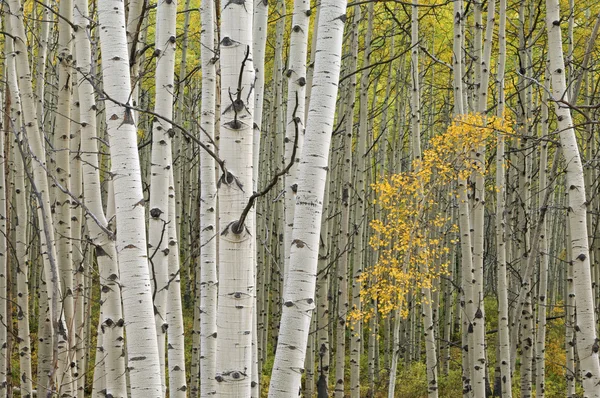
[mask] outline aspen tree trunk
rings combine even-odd
[[[329,330],[330,318],[329,306],[330,304],[329,287],[330,289],[328,266],[331,250],[328,239],[329,231],[329,223],[327,218],[332,208],[330,201],[331,189],[332,185],[331,178],[331,174],[328,174],[326,184],[323,201],[324,205],[321,220],[320,239],[317,271],[316,292],[315,291],[317,309],[316,313],[317,331],[318,363],[318,370],[319,380],[322,380],[323,385],[328,392],[329,380],[330,350]],[[332,159],[329,159],[329,170],[331,170],[332,163]]]
[[[150,214],[148,239],[150,272],[153,278],[155,318],[161,373],[161,380],[163,387],[163,396],[166,392],[165,371],[165,340],[169,326],[166,309],[167,305],[169,272],[169,250],[168,240],[170,223],[176,223],[176,218],[170,219],[168,207],[169,193],[169,176],[173,174],[171,147],[173,132],[171,124],[155,117],[152,130],[152,145],[150,191]],[[172,0],[158,2],[155,55],[157,56],[155,82],[155,112],[159,115],[172,120],[173,110],[173,101],[177,2]]]
[[[66,0],[59,3],[59,10],[60,16],[58,26],[58,59],[57,63],[58,75],[58,94],[54,134],[56,154],[55,184],[60,184],[64,190],[71,192],[70,173],[70,154],[69,154],[71,134],[70,128],[72,92],[72,65],[73,57],[71,49],[72,45],[71,38],[72,30],[70,24],[73,14],[73,0]],[[58,381],[61,393],[67,396],[74,395],[74,384],[71,378],[71,364],[72,351],[75,343],[73,285],[73,269],[71,235],[71,201],[68,193],[60,189],[55,189],[54,215],[56,234],[56,245],[61,291],[62,309],[67,327],[67,342],[63,358],[59,363]]]
[[[40,17],[40,30],[38,38],[37,55],[37,61],[35,67],[35,99],[37,102],[37,108],[38,121],[43,132],[43,123],[45,119],[44,108],[45,89],[46,81],[45,76],[48,47],[48,41],[50,29],[53,20],[49,0],[44,0],[42,4]]]
[[[565,372],[566,386],[566,398],[572,398],[576,397],[576,384],[575,349],[576,339],[575,328],[576,324],[575,309],[574,274],[574,264],[572,254],[572,248],[570,242],[572,241],[569,222],[567,220],[566,225],[566,257],[567,271],[563,273],[566,281],[565,286],[565,304],[566,308],[565,313],[565,338],[566,360]]]
[[[261,149],[261,140],[265,79],[264,75],[265,69],[265,50],[267,37],[268,15],[268,0],[254,0],[253,27],[253,43],[252,47],[253,63],[255,69],[254,98],[253,151],[253,191],[257,191],[259,180],[259,168]],[[261,306],[266,302],[265,285],[262,281],[265,273],[265,262],[259,262],[259,257],[255,268],[257,277],[257,299],[254,303],[255,310],[253,317],[253,348],[252,397],[260,396],[260,377],[262,372],[263,354],[266,348],[263,343],[266,323],[262,321],[264,314],[261,310]],[[255,248],[257,243],[256,239],[261,239],[264,235],[261,230],[255,237]]]
[[[352,180],[352,141],[354,125],[354,116],[356,89],[356,74],[359,42],[359,24],[361,17],[361,7],[356,5],[351,26],[351,39],[349,59],[347,69],[352,74],[347,85],[348,94],[346,100],[344,147],[344,154],[342,170],[341,209],[341,225],[339,237],[341,244],[341,253],[337,263],[338,295],[336,334],[336,363],[335,376],[336,380],[335,393],[335,398],[342,398],[345,394],[345,366],[347,313],[349,309],[348,296],[348,285],[349,259],[352,249],[354,234],[351,230],[350,212],[351,196],[354,192]]]
[[[453,2],[454,14],[454,25],[453,30],[454,34],[453,47],[453,66],[454,116],[464,114],[463,97],[463,86],[462,82],[463,70],[462,47],[463,47],[462,28],[462,19],[463,9],[462,0],[456,0]]]
[[[419,64],[419,16],[418,1],[412,4],[411,23],[411,79],[412,83],[411,104],[411,125],[413,145],[412,152],[414,161],[418,164],[421,160],[421,110],[420,87]],[[432,302],[431,289],[425,286],[421,288],[421,315],[424,333],[426,356],[427,382],[428,398],[435,398],[438,396],[437,373],[437,354],[433,310],[434,303]],[[429,267],[426,262],[422,267],[421,271],[423,275],[429,276]],[[416,348],[420,351],[420,346]]]
[[[221,2],[221,34],[220,49],[222,113],[220,123],[221,130],[219,154],[225,163],[219,181],[219,204],[218,208],[220,235],[218,251],[219,266],[218,273],[218,301],[216,370],[217,396],[222,397],[251,396],[252,364],[252,339],[255,287],[255,233],[254,210],[250,209],[245,220],[240,219],[252,192],[253,138],[253,109],[252,86],[254,82],[254,70],[251,51],[252,43],[252,7],[246,7],[245,3]]]
[[[3,120],[10,120],[11,125],[5,125],[3,130],[8,133],[11,129],[16,133],[13,142],[13,172],[16,214],[13,222],[15,226],[15,256],[17,279],[17,301],[18,309],[17,318],[18,322],[19,360],[21,396],[25,397],[33,395],[32,376],[30,331],[29,318],[30,313],[29,302],[29,266],[30,262],[28,254],[27,226],[29,218],[28,211],[29,200],[25,184],[25,167],[18,147],[23,145],[23,137],[20,130],[21,126],[20,117],[21,113],[20,94],[16,93],[10,94],[9,91],[18,87],[13,50],[13,43],[10,39],[4,42],[6,58],[6,79],[9,83],[5,96],[7,104],[10,100],[11,108],[11,119],[4,117]],[[2,169],[5,163],[4,150],[0,151],[3,159],[0,169],[0,176],[6,176]],[[0,140],[1,146],[5,141],[3,136]],[[6,231],[5,224],[2,230]]]
[[[295,163],[297,162],[302,150],[302,145],[304,138],[305,104],[306,80],[309,27],[309,23],[311,11],[310,0],[295,0],[292,17],[292,30],[290,34],[289,63],[285,73],[288,79],[287,98],[287,111],[284,144],[284,163],[288,162],[294,150],[294,145],[297,145]],[[294,216],[296,173],[298,165],[294,164],[284,177],[284,188],[287,192],[285,196],[285,209],[284,248],[286,265],[284,269],[288,270],[291,242],[290,238],[292,232]],[[284,296],[286,287],[287,274],[284,273]],[[299,132],[298,139],[294,139],[296,128]],[[299,118],[299,125],[296,127],[294,118]]]
[[[136,126],[132,111],[126,106],[120,105],[129,103],[131,90],[123,3],[116,0],[103,0],[99,5],[98,11],[102,57],[104,90],[109,99],[105,101],[107,130],[110,146],[114,193],[114,203],[116,211],[117,247],[124,315],[126,321],[128,366],[129,372],[131,397],[163,397],[158,346],[154,324],[154,316],[148,264],[144,207],[140,168],[137,147]]]
[[[127,49],[128,59],[130,66],[132,94],[132,106],[141,106],[139,89],[141,76],[139,70],[140,60],[143,55],[138,53],[145,42],[145,37],[143,37],[143,27],[145,20],[143,13],[145,8],[144,4],[144,0],[129,0],[128,5],[126,24]],[[134,110],[134,119],[138,121],[138,112]],[[157,32],[154,33],[156,37]]]
[[[568,218],[571,235],[571,244],[573,256],[573,279],[577,312],[577,350],[580,360],[580,368],[583,380],[584,395],[588,397],[600,397],[598,386],[600,382],[600,364],[598,358],[598,345],[594,309],[593,291],[591,286],[590,259],[586,221],[586,200],[583,170],[572,119],[570,109],[556,101],[555,105],[562,148],[566,161],[566,179],[569,211]],[[548,37],[548,52],[550,63],[552,94],[555,100],[561,99],[568,102],[567,88],[565,74],[565,66],[563,57],[560,24],[560,9],[558,0],[546,0],[547,13],[546,18]]]
[[[216,395],[216,384],[215,380],[216,364],[217,336],[217,242],[219,237],[216,222],[217,188],[215,178],[215,160],[203,149],[200,153],[200,248],[199,266],[200,286],[200,384],[200,397]],[[204,130],[204,134],[200,134],[200,141],[214,150],[215,113],[216,91],[216,76],[214,52],[215,39],[214,1],[203,1],[200,8],[202,25],[201,36],[202,90],[201,113],[201,125]]]
[[[283,97],[284,93],[283,82],[283,73],[285,68],[283,58],[283,51],[284,31],[286,24],[286,6],[285,1],[279,0],[277,4],[277,11],[279,18],[276,24],[276,41],[273,68],[273,81],[272,85],[275,91],[271,108],[270,126],[274,142],[273,146],[275,157],[274,162],[275,168],[281,167],[285,162],[283,157],[284,147],[283,141],[285,128],[283,118]],[[280,197],[276,201],[274,228],[276,228],[277,262],[281,265],[274,267],[273,280],[273,317],[271,334],[274,348],[277,345],[281,312],[281,304],[284,276],[286,272],[285,249],[281,246],[285,239],[285,199]],[[276,191],[282,192],[284,185],[281,179],[276,186]]]
[[[167,284],[165,287],[168,293],[167,299],[166,318],[168,325],[168,352],[169,396],[175,398],[186,398],[187,394],[185,356],[184,329],[182,311],[181,292],[179,247],[177,237],[177,226],[175,222],[177,212],[176,205],[173,173],[169,171],[169,197],[168,202],[169,220],[171,220],[168,226],[168,268],[169,272]]]
[[[352,273],[352,279],[351,302],[352,310],[360,314],[362,307],[360,294],[361,290],[361,283],[360,279],[364,265],[364,224],[361,219],[366,218],[365,210],[366,200],[366,176],[367,136],[369,131],[368,116],[369,73],[371,50],[371,43],[373,32],[373,3],[369,3],[367,14],[367,30],[365,36],[365,46],[360,85],[360,98],[358,143],[356,153],[357,164],[356,171],[356,189],[358,193],[355,211],[356,220],[354,224],[357,230],[355,234],[354,257]],[[363,327],[362,320],[354,318],[350,323],[350,386],[351,396],[355,398],[360,397],[360,373]]]
[[[501,389],[502,397],[512,398],[512,380],[510,350],[509,315],[506,252],[506,189],[505,178],[506,172],[505,159],[505,139],[503,134],[499,133],[497,139],[496,170],[496,184],[497,188],[496,209],[496,241],[498,301],[499,356],[497,360],[500,364],[501,382]],[[506,0],[499,0],[499,17],[498,46],[497,79],[496,84],[498,92],[498,100],[497,117],[504,117],[505,102],[504,77],[506,58]]]
[[[102,389],[114,397],[126,397],[125,370],[125,359],[122,354],[123,348],[123,325],[120,283],[116,245],[103,209],[98,156],[96,107],[94,88],[89,80],[92,74],[91,49],[89,38],[89,16],[87,0],[75,0],[74,24],[79,28],[75,31],[75,44],[77,59],[77,86],[79,97],[79,118],[81,126],[81,157],[83,172],[83,190],[84,202],[89,213],[85,212],[88,237],[95,249],[100,275],[102,301],[99,332],[102,337],[99,345],[103,351],[96,354],[97,356],[106,356],[104,363],[110,364],[105,368],[101,366],[94,369],[94,380],[100,377],[103,381]]]
[[[8,217],[6,199],[7,194],[5,165],[7,164],[4,150],[5,136],[5,132],[9,131],[9,126],[3,127],[3,121],[8,121],[11,125],[10,115],[3,114],[0,118],[0,236],[0,328],[0,394],[4,394],[8,396],[10,390],[8,385],[9,377],[8,373],[9,369],[10,355],[8,343],[8,326],[12,321],[12,314],[7,311],[7,283],[9,269],[7,268],[8,264],[7,238],[8,234]],[[5,59],[10,65],[5,67],[5,73],[0,75],[6,76],[6,78],[16,80],[12,77],[15,76],[12,44],[7,39],[5,42]],[[0,94],[0,107],[4,106],[3,113],[11,110],[10,103],[11,97],[8,93],[5,107]],[[19,101],[16,102],[17,111],[16,115],[20,116]],[[2,29],[2,25],[0,20],[0,29]],[[17,263],[22,260],[17,258]]]
[[[88,317],[86,317],[84,303],[84,260],[83,253],[86,248],[82,244],[82,208],[80,204],[83,200],[82,165],[80,155],[80,117],[78,92],[75,87],[71,107],[71,126],[72,136],[70,141],[71,171],[71,192],[73,196],[71,214],[71,237],[73,269],[73,283],[74,289],[73,294],[74,308],[73,325],[72,329],[74,350],[71,354],[71,363],[76,365],[73,369],[73,381],[76,394],[78,398],[83,398],[86,372],[84,367],[85,361],[85,342],[83,338],[83,333]]]
[[[542,218],[539,233],[534,239],[539,239],[539,284],[538,288],[537,327],[535,353],[535,362],[536,398],[541,398],[545,397],[545,351],[546,329],[547,299],[548,273],[548,247],[546,222],[546,218]],[[547,170],[548,144],[547,139],[549,128],[547,94],[544,93],[544,97],[542,101],[542,131],[539,167],[539,202],[540,206],[545,206],[544,200],[545,190],[549,190],[551,186],[547,181]],[[545,87],[549,92],[549,82],[546,78]],[[544,208],[539,211],[546,211]]]
[[[323,0],[321,4],[315,67],[304,149],[298,169],[298,190],[296,202],[290,259],[289,285],[296,288],[286,290],[282,310],[281,327],[269,392],[270,397],[285,397],[297,395],[301,385],[301,375],[304,362],[311,317],[313,311],[319,246],[319,232],[326,178],[331,134],[333,127],[340,69],[342,43],[346,4],[345,0]]]

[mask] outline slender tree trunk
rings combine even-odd
[[[216,383],[214,378],[216,369],[217,329],[217,247],[218,236],[216,221],[217,190],[215,178],[215,161],[206,151],[200,151],[200,181],[201,185],[200,194],[200,273],[200,365],[200,397],[207,397],[216,394]],[[214,11],[214,2],[203,2],[200,10],[202,23],[201,37],[202,87],[201,116],[200,122],[205,133],[200,135],[201,142],[214,150],[216,83],[215,59],[213,50],[215,45],[214,34],[215,30]]]

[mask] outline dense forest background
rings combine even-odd
[[[209,0],[5,0],[0,7],[0,394],[8,396],[87,397],[439,397],[600,397],[599,325],[600,295],[600,134],[598,130],[600,4],[594,0],[417,0],[411,1]]]

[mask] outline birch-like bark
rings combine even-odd
[[[27,50],[22,8],[19,0],[12,0],[8,3],[7,24],[12,34],[15,53],[15,63],[19,87],[12,87],[11,92],[21,94],[20,100],[24,123],[24,139],[28,145],[22,147],[22,153],[32,158],[31,167],[33,172],[28,176],[38,203],[38,218],[43,234],[40,244],[40,251],[43,255],[44,267],[44,278],[47,284],[48,307],[44,308],[41,313],[46,314],[51,326],[49,340],[44,340],[49,343],[54,337],[52,360],[47,367],[41,366],[48,371],[43,381],[45,387],[50,390],[55,389],[51,375],[56,375],[55,371],[59,369],[58,381],[63,381],[62,373],[70,374],[70,369],[65,368],[67,361],[67,327],[59,307],[59,300],[62,296],[56,260],[56,252],[50,202],[50,194],[46,166],[46,157],[43,140],[39,131],[37,114],[32,84],[32,77],[27,56]],[[60,369],[56,367],[59,363],[63,365]]]
[[[254,209],[250,209],[245,220],[240,220],[241,215],[248,202],[252,191],[253,141],[253,107],[252,86],[254,82],[254,70],[251,51],[253,39],[252,8],[238,2],[221,2],[221,27],[220,54],[221,76],[221,109],[219,154],[225,163],[218,183],[219,189],[218,220],[220,231],[218,250],[218,302],[216,368],[217,393],[218,397],[251,396],[252,362],[252,336],[255,293],[255,230]]]
[[[580,369],[583,381],[584,395],[588,397],[600,397],[600,390],[597,386],[600,382],[600,365],[598,357],[598,345],[595,321],[593,291],[591,283],[590,260],[586,222],[587,205],[583,171],[570,109],[559,102],[555,102],[555,109],[562,148],[566,162],[566,178],[569,210],[568,219],[571,235],[571,244],[573,256],[573,279],[577,312],[577,350],[580,360]],[[552,90],[552,96],[556,101],[563,100],[568,101],[567,88],[565,74],[565,65],[563,57],[560,24],[560,8],[558,0],[546,0],[547,15],[546,20],[548,35],[548,49]]]
[[[8,396],[9,391],[8,387],[8,375],[10,356],[10,352],[8,348],[8,326],[11,322],[12,315],[8,312],[6,296],[7,298],[8,261],[7,240],[8,232],[7,228],[8,224],[8,219],[6,199],[7,192],[6,185],[6,172],[5,167],[7,163],[4,150],[5,136],[5,132],[9,132],[9,126],[3,126],[4,122],[8,121],[13,124],[10,120],[11,114],[20,115],[19,101],[16,102],[17,112],[11,112],[11,95],[7,94],[6,104],[4,104],[0,94],[0,108],[4,106],[3,113],[0,118],[0,236],[0,329],[0,394],[4,394]],[[12,43],[5,42],[5,59],[9,64],[4,69],[6,78],[14,81],[16,76],[14,68],[14,61],[12,53]],[[2,29],[2,24],[0,20],[0,29]],[[17,263],[23,260],[17,259]],[[8,111],[9,115],[3,114]]]
[[[37,102],[37,108],[38,121],[43,132],[43,123],[45,119],[44,110],[44,104],[46,80],[45,77],[49,35],[52,22],[52,14],[49,0],[44,0],[42,4],[40,15],[40,31],[37,40],[37,61],[35,67],[35,99]]]
[[[109,224],[103,208],[98,155],[96,105],[94,89],[90,80],[93,66],[91,61],[92,55],[89,37],[90,22],[87,0],[75,0],[74,23],[78,28],[75,32],[75,44],[77,59],[77,87],[79,98],[79,115],[81,138],[81,153],[84,203],[90,214],[86,212],[87,237],[94,247],[100,273],[101,295],[102,306],[100,311],[99,328],[100,341],[98,345],[103,350],[95,355],[106,358],[95,368],[93,381],[100,379],[103,383],[100,389],[115,397],[126,397],[125,359],[122,354],[124,348],[123,339],[123,317],[121,303],[120,281],[115,240],[110,231]]]
[[[286,265],[283,269],[288,270],[292,231],[294,219],[295,190],[297,163],[302,150],[302,144],[304,139],[305,103],[304,99],[306,90],[306,76],[307,68],[306,64],[308,49],[309,25],[311,10],[310,0],[295,0],[292,17],[292,29],[290,35],[289,62],[286,71],[286,76],[288,80],[287,97],[287,111],[284,144],[284,157],[286,164],[290,159],[292,152],[296,154],[295,163],[288,171],[284,177],[284,188],[287,192],[285,196],[285,213],[284,248]],[[286,287],[287,276],[284,272],[284,296]],[[298,130],[298,140],[295,139],[296,129]],[[296,123],[295,118],[300,118]]]
[[[321,5],[314,76],[304,148],[298,168],[298,185],[290,259],[289,285],[295,289],[288,289],[285,293],[280,332],[269,392],[269,397],[281,397],[296,396],[301,386],[301,375],[304,363],[311,317],[315,305],[314,300],[319,247],[320,225],[328,162],[330,141],[334,118],[341,58],[341,50],[346,7],[346,0],[323,0]]]
[[[359,42],[359,23],[361,16],[361,7],[356,5],[352,21],[350,37],[351,41],[347,69],[351,75],[347,84],[347,93],[345,115],[345,128],[343,145],[344,151],[341,178],[342,188],[339,192],[341,193],[341,225],[338,237],[340,244],[340,254],[337,264],[338,291],[336,332],[335,391],[335,398],[341,398],[345,396],[345,367],[347,315],[349,308],[348,295],[348,284],[349,260],[352,249],[354,231],[350,230],[351,226],[350,209],[351,195],[354,191],[352,180],[352,141],[354,126],[354,117],[356,90],[356,74]]]
[[[411,97],[411,111],[412,151],[413,159],[418,165],[421,159],[421,108],[420,87],[419,64],[419,14],[418,1],[415,0],[411,8],[411,80],[412,84]],[[431,288],[427,286],[421,287],[421,318],[423,323],[426,357],[427,379],[427,390],[429,398],[436,398],[438,395],[438,390],[437,353],[433,311],[434,304],[432,301]],[[429,278],[429,265],[425,262],[422,266],[420,271],[425,278]]]
[[[368,172],[366,168],[367,146],[367,136],[369,132],[368,110],[370,57],[371,57],[371,44],[373,33],[373,3],[369,3],[367,13],[367,30],[365,36],[365,46],[360,83],[360,98],[358,144],[356,152],[356,189],[358,193],[355,211],[355,224],[356,228],[354,250],[354,257],[352,270],[351,301],[352,311],[362,312],[362,304],[360,295],[361,289],[361,277],[364,266],[364,224],[362,220],[367,218],[365,209],[367,200],[366,193],[366,177]],[[353,319],[350,323],[350,388],[351,396],[355,398],[360,397],[360,377],[361,353],[363,349],[362,339],[363,333],[363,324],[361,319]]]
[[[20,118],[21,112],[20,93],[9,94],[9,90],[5,91],[5,97],[10,100],[10,119],[2,118],[6,120],[10,120],[11,126],[7,125],[3,127],[7,133],[12,130],[15,132],[12,155],[13,159],[13,175],[16,213],[14,220],[15,234],[15,256],[17,280],[17,298],[18,311],[17,315],[18,327],[20,383],[21,395],[25,397],[33,395],[30,330],[29,319],[29,267],[27,226],[28,222],[28,207],[29,203],[25,183],[25,167],[18,146],[23,146],[23,137],[21,133],[21,123]],[[13,43],[10,39],[5,42],[6,77],[10,89],[18,89],[13,50]],[[4,151],[0,151],[4,159],[0,168],[4,167],[5,160]],[[5,142],[2,136],[0,146]],[[6,175],[1,171],[0,176]],[[3,231],[7,231],[4,224]]]
[[[141,181],[141,174],[138,154],[136,124],[132,111],[126,106],[130,100],[131,89],[125,23],[124,4],[118,0],[103,0],[99,5],[98,12],[102,57],[102,66],[104,91],[109,98],[105,102],[107,134],[109,139],[111,156],[111,171],[113,178],[117,236],[117,247],[124,316],[126,323],[128,365],[131,397],[163,397],[159,356],[156,333],[148,264],[144,203]]]
[[[538,236],[534,236],[534,239],[539,239],[539,284],[538,288],[537,325],[535,353],[535,364],[536,398],[541,398],[545,397],[545,352],[546,330],[547,299],[548,273],[548,244],[547,235],[546,218],[542,218]],[[539,200],[540,206],[545,205],[544,200],[545,190],[549,190],[551,187],[547,180],[548,146],[547,140],[549,129],[549,118],[548,111],[547,94],[545,93],[541,104],[542,110],[542,130],[540,155],[539,164]],[[549,91],[549,82],[546,78],[545,86],[547,91]],[[539,211],[546,211],[544,208]]]
[[[509,314],[506,253],[506,189],[505,178],[506,172],[505,159],[505,137],[501,132],[497,138],[496,173],[497,196],[496,201],[496,245],[497,267],[498,301],[499,356],[497,360],[500,364],[501,380],[501,392],[503,397],[512,398],[512,378],[510,352]],[[498,55],[496,84],[498,92],[498,100],[497,117],[504,117],[505,102],[504,77],[506,58],[506,0],[500,0],[499,7]]]
[[[58,20],[58,59],[57,63],[58,75],[58,94],[54,135],[56,155],[56,167],[53,171],[55,175],[55,183],[61,184],[62,188],[55,189],[54,215],[56,234],[56,247],[61,289],[62,309],[68,329],[67,334],[67,344],[64,359],[58,364],[59,370],[58,376],[62,394],[69,396],[74,394],[74,387],[70,367],[72,352],[75,342],[74,330],[73,269],[71,235],[71,198],[67,192],[71,192],[70,169],[71,110],[72,92],[72,43],[71,39],[72,31],[70,23],[73,17],[73,0],[66,0],[59,3],[59,12],[61,16]],[[60,375],[63,368],[64,376]]]
[[[170,222],[168,225],[168,270],[169,272],[167,284],[164,288],[168,293],[167,298],[166,319],[169,326],[167,335],[168,351],[169,396],[175,398],[187,398],[187,392],[185,358],[184,329],[182,311],[180,265],[179,246],[177,236],[177,226],[175,222],[177,212],[175,196],[174,177],[170,168],[168,208]]]
[[[169,272],[169,262],[168,258],[170,250],[168,244],[169,224],[177,222],[175,218],[169,218],[168,202],[169,198],[169,176],[173,174],[171,145],[174,132],[170,123],[156,117],[153,121],[150,187],[150,213],[148,238],[150,274],[153,278],[154,313],[161,372],[161,382],[163,386],[163,395],[166,394],[165,369],[165,341],[169,327],[166,308],[167,304]],[[155,113],[167,119],[172,119],[173,109],[174,74],[176,43],[176,23],[177,1],[158,1],[155,54],[157,58],[155,80]]]
[[[200,356],[200,397],[207,397],[216,394],[216,383],[215,379],[216,365],[217,333],[217,247],[218,235],[216,221],[217,189],[215,177],[215,161],[206,151],[200,151],[200,158],[200,256],[199,260],[200,274]],[[210,148],[214,150],[216,83],[215,52],[214,54],[215,38],[214,1],[203,1],[200,8],[202,25],[201,34],[202,91],[201,112],[201,125],[205,133],[200,135],[200,140]]]

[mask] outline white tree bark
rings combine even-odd
[[[168,225],[168,270],[169,272],[167,284],[164,288],[168,291],[167,301],[166,316],[168,324],[168,350],[169,396],[173,398],[187,398],[187,392],[185,358],[184,328],[182,311],[180,265],[179,246],[177,236],[177,226],[175,222],[177,212],[176,205],[173,173],[171,168],[170,177],[168,207],[170,223]]]
[[[95,98],[94,88],[90,80],[92,74],[91,49],[89,38],[89,20],[88,3],[84,0],[75,0],[74,23],[78,28],[75,32],[76,64],[78,72],[76,76],[79,99],[79,115],[81,138],[81,155],[83,178],[83,201],[87,209],[86,214],[87,237],[94,247],[100,273],[101,293],[102,304],[100,312],[99,331],[100,340],[98,345],[103,350],[95,355],[104,358],[95,368],[93,381],[102,381],[102,387],[95,390],[103,390],[115,397],[126,397],[125,359],[122,354],[124,348],[123,339],[123,321],[120,284],[116,245],[103,209],[98,154],[96,112],[97,108]]]
[[[19,87],[13,88],[11,92],[20,92],[25,132],[24,137],[27,141],[27,145],[22,149],[26,156],[31,156],[32,175],[30,181],[38,203],[38,214],[40,226],[43,232],[40,250],[43,255],[45,280],[47,284],[47,293],[49,306],[47,311],[42,310],[50,321],[52,330],[51,335],[55,340],[53,346],[53,358],[47,369],[49,375],[54,375],[59,363],[63,365],[58,372],[70,374],[70,367],[66,370],[67,356],[67,327],[59,307],[59,301],[62,296],[56,260],[56,253],[53,224],[51,215],[50,194],[46,166],[46,158],[42,136],[39,131],[29,63],[27,57],[28,53],[23,18],[23,12],[19,0],[12,0],[8,3],[7,24],[14,38],[15,62]],[[43,381],[51,391],[55,388],[51,376]],[[59,383],[64,381],[70,384],[70,380],[65,380],[60,373],[58,379]]]
[[[508,291],[506,251],[506,214],[505,153],[505,140],[503,134],[498,134],[497,141],[496,168],[496,184],[497,188],[496,209],[496,243],[498,298],[499,358],[496,360],[500,363],[501,381],[501,392],[503,397],[512,398],[512,376],[511,369],[510,346]],[[499,51],[497,73],[498,106],[497,117],[503,117],[505,107],[504,76],[506,57],[506,0],[499,0],[499,26],[498,39]]]
[[[566,160],[566,177],[569,209],[568,218],[571,235],[570,244],[572,248],[573,258],[575,300],[577,312],[577,343],[576,347],[580,360],[580,369],[583,381],[584,397],[600,397],[600,390],[597,386],[600,382],[600,365],[598,355],[598,345],[595,320],[593,293],[591,283],[590,260],[586,219],[587,206],[583,170],[570,109],[559,102],[555,102],[555,112],[557,117],[562,149]],[[548,35],[548,52],[550,63],[550,70],[553,99],[557,101],[563,100],[569,102],[565,74],[565,66],[562,49],[562,37],[560,27],[560,8],[558,0],[546,0],[547,15],[546,20]]]
[[[157,117],[153,122],[150,186],[150,212],[148,241],[150,274],[153,280],[155,317],[161,372],[161,380],[163,387],[163,395],[166,394],[165,369],[165,341],[169,327],[166,308],[167,304],[169,272],[169,262],[168,231],[170,223],[177,223],[175,218],[169,218],[168,202],[169,198],[169,176],[173,174],[171,145],[173,132],[171,124]],[[156,37],[155,54],[157,58],[155,80],[155,113],[170,120],[173,115],[173,103],[176,30],[176,24],[177,2],[173,0],[158,2],[156,26]]]
[[[29,203],[25,184],[25,168],[18,146],[23,145],[23,137],[20,131],[22,127],[20,117],[21,111],[20,96],[18,92],[10,95],[11,103],[11,120],[12,126],[4,126],[6,132],[13,130],[15,134],[12,154],[13,158],[16,216],[14,221],[15,227],[15,256],[17,276],[18,334],[19,347],[20,387],[22,396],[32,395],[33,385],[31,363],[31,348],[29,318],[29,292],[28,285],[29,265],[27,233],[28,215],[28,207]],[[17,77],[15,67],[12,41],[8,40],[5,43],[6,65],[6,77],[10,89],[18,89]],[[5,159],[4,159],[0,167],[4,167]],[[5,176],[4,172],[0,172],[1,176]],[[8,90],[5,95],[9,97]]]
[[[334,118],[340,68],[342,39],[346,8],[346,0],[323,0],[321,6],[317,42],[317,55],[304,148],[298,168],[298,185],[290,256],[289,285],[295,287],[285,292],[280,333],[269,391],[269,397],[283,397],[296,396],[301,386],[301,375],[304,363],[312,313],[315,305],[314,298],[319,247],[320,225],[328,162],[330,141]]]
[[[220,54],[221,76],[221,109],[219,154],[224,163],[224,170],[219,180],[219,204],[218,208],[220,235],[218,250],[219,267],[218,272],[218,301],[216,370],[217,394],[220,397],[251,396],[252,362],[252,339],[255,293],[255,233],[254,210],[250,209],[245,220],[240,219],[252,193],[253,181],[253,107],[252,86],[254,82],[254,69],[252,59],[252,8],[241,2],[230,1],[221,3],[221,29]]]
[[[200,290],[200,324],[200,397],[207,397],[216,394],[216,383],[215,379],[216,365],[217,333],[217,247],[218,235],[216,221],[217,190],[215,176],[215,160],[203,149],[200,153],[200,182],[201,186],[200,199],[200,260],[199,264]],[[203,1],[200,8],[202,25],[201,34],[202,92],[200,123],[205,132],[199,137],[202,142],[214,151],[215,112],[216,98],[216,77],[214,48],[215,44],[214,36],[215,30],[214,11],[214,1]]]
[[[126,321],[128,366],[130,379],[131,397],[162,397],[161,373],[156,334],[148,264],[144,204],[137,144],[137,133],[135,121],[131,110],[122,104],[127,104],[130,99],[131,88],[123,3],[118,0],[103,0],[99,5],[98,11],[102,57],[104,91],[110,98],[105,101],[107,130],[110,146],[114,193],[114,202],[116,211],[117,246],[124,317]],[[115,103],[109,99],[117,100],[120,104]]]

